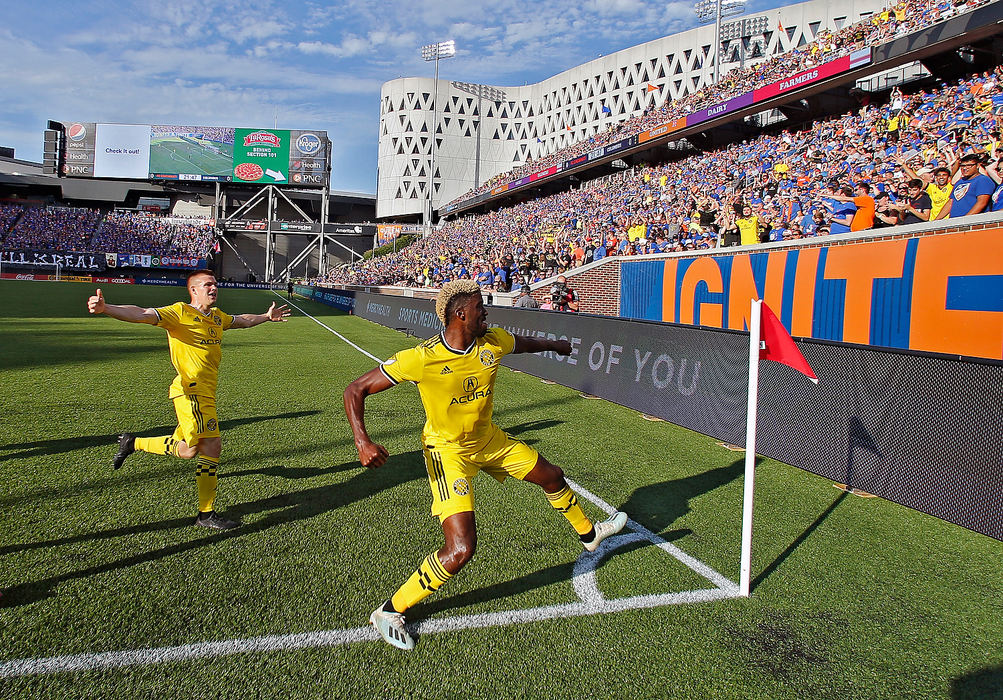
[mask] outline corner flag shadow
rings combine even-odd
[[[846,491],[852,491],[856,482],[860,482],[860,474],[855,471],[858,461],[855,457],[858,450],[862,450],[873,455],[879,459],[884,457],[877,443],[859,417],[855,416],[850,419],[848,430],[848,444],[845,479]]]
[[[117,443],[117,437],[107,434],[73,437],[0,445],[0,451],[14,451],[10,454],[0,455],[0,462],[12,459],[21,459],[44,455],[52,455],[82,449],[101,446],[114,447]],[[240,426],[265,421],[305,417],[320,414],[321,410],[306,410],[268,416],[258,416],[230,419],[222,422],[221,427],[225,430]],[[150,428],[135,433],[137,437],[150,437],[173,433],[175,425]]]
[[[754,579],[751,581],[750,588],[754,589],[771,575],[818,527],[843,501],[850,493],[845,491],[840,494],[812,524],[803,532],[772,562]]]
[[[315,487],[269,497],[231,507],[225,513],[239,519],[249,514],[269,512],[264,518],[233,530],[218,532],[205,531],[205,536],[85,568],[19,584],[0,592],[0,608],[20,606],[52,597],[59,584],[151,562],[216,544],[225,540],[250,536],[280,524],[304,520],[338,509],[413,480],[426,478],[422,455],[416,451],[394,457],[401,462],[386,470],[367,470],[356,462],[330,467],[329,472],[346,471],[354,466],[360,472],[344,482]],[[43,542],[7,546],[0,550],[0,555],[31,549],[49,548],[67,544],[189,527],[193,527],[194,517],[171,519],[79,535]]]

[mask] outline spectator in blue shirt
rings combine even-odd
[[[981,213],[989,210],[990,201],[997,184],[989,177],[979,173],[980,159],[976,154],[968,154],[961,157],[959,164],[961,178],[955,183],[950,196],[942,210],[938,214],[937,219],[950,218],[956,218]]]

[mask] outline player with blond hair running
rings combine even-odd
[[[552,464],[524,442],[512,438],[492,422],[494,384],[500,360],[506,354],[551,351],[567,356],[572,352],[569,341],[516,336],[501,328],[488,328],[480,286],[470,279],[445,283],[437,298],[436,311],[445,328],[440,334],[410,349],[404,350],[351,383],[344,392],[344,403],[362,465],[371,468],[381,467],[389,456],[386,448],[371,441],[364,425],[364,398],[408,380],[417,385],[426,414],[422,442],[432,499],[432,515],[439,517],[445,540],[444,547],[428,555],[407,581],[384,604],[372,612],[370,619],[387,643],[402,649],[412,649],[415,642],[405,627],[403,613],[436,591],[472,558],[476,544],[472,478],[481,470],[502,482],[508,475],[541,486],[550,504],[566,518],[578,534],[586,550],[595,551],[604,539],[622,530],[628,516],[620,512],[594,525],[585,515],[559,467]]]
[[[86,303],[91,314],[104,314],[122,321],[155,325],[167,331],[171,361],[178,373],[171,385],[169,392],[179,423],[172,435],[144,438],[127,432],[119,435],[119,448],[111,464],[117,470],[127,457],[137,450],[189,459],[197,456],[196,476],[199,510],[195,525],[222,530],[238,527],[239,523],[217,514],[213,509],[217,486],[217,471],[221,450],[221,434],[216,413],[216,393],[223,332],[229,329],[249,328],[268,321],[284,322],[291,313],[285,305],[277,308],[274,302],[265,313],[230,316],[214,306],[218,291],[216,278],[206,270],[190,274],[186,280],[191,302],[180,302],[160,308],[142,308],[137,306],[107,304],[100,288]]]

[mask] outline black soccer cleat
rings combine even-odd
[[[113,458],[112,463],[113,468],[117,470],[121,467],[126,458],[135,451],[135,435],[131,433],[124,433],[119,436],[119,447],[118,451]]]
[[[221,516],[214,511],[199,513],[194,525],[217,530],[227,530],[236,528],[240,526],[240,522],[232,521]]]

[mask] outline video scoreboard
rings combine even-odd
[[[140,125],[50,121],[46,134],[45,163],[47,172],[68,177],[87,177],[286,185],[298,187],[322,187],[328,182],[330,167],[330,141],[325,131],[311,130],[256,129],[184,125]]]

